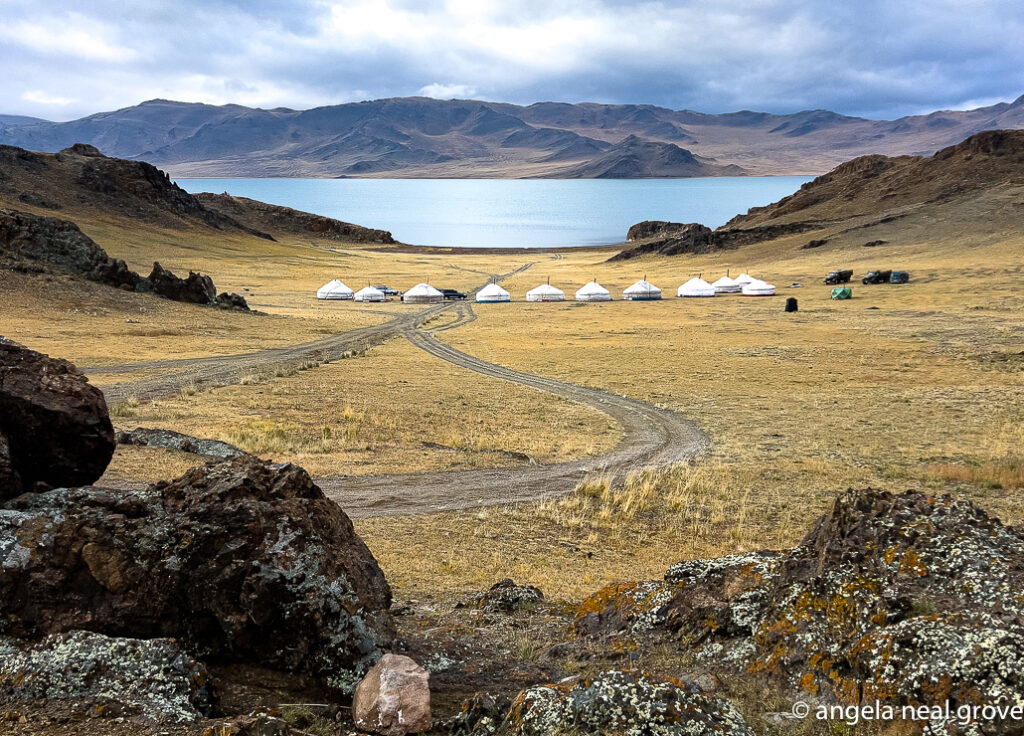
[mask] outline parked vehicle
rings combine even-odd
[[[895,284],[901,284],[908,283],[910,279],[909,272],[903,271],[893,271],[890,278],[890,283]]]
[[[374,288],[378,289],[384,293],[386,297],[398,296],[399,292],[398,290],[388,286],[384,285],[376,285]]]
[[[836,270],[829,272],[825,279],[825,284],[830,285],[835,285],[843,283],[848,283],[851,279],[853,274],[853,270]]]
[[[889,283],[892,274],[892,270],[873,270],[868,272],[862,280],[862,284],[878,284]]]
[[[444,300],[464,300],[467,298],[467,294],[454,289],[444,288],[439,289],[444,296]]]

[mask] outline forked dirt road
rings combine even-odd
[[[93,369],[88,372],[129,373],[136,370],[171,369],[174,374],[147,377],[102,388],[109,403],[131,397],[148,398],[175,392],[192,383],[199,386],[237,382],[244,374],[319,357],[328,361],[354,348],[377,344],[400,335],[419,348],[443,360],[484,375],[545,391],[592,407],[615,419],[622,428],[622,438],[615,448],[601,456],[554,464],[424,473],[325,477],[315,479],[322,489],[352,517],[402,515],[460,509],[556,497],[568,493],[590,473],[616,478],[642,468],[667,466],[693,458],[709,448],[709,440],[696,424],[676,413],[637,400],[596,389],[513,370],[475,358],[442,342],[433,333],[457,328],[477,318],[469,302],[439,305],[377,325],[354,330],[313,342],[249,354],[122,365]],[[452,309],[459,311],[458,319],[431,332],[421,326],[436,315]]]

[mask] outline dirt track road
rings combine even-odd
[[[151,376],[103,387],[108,403],[132,397],[149,398],[174,392],[189,384],[200,386],[237,382],[244,375],[273,366],[294,364],[311,358],[335,359],[347,350],[378,344],[400,335],[419,348],[449,363],[492,377],[555,394],[588,405],[614,418],[622,428],[622,439],[612,451],[597,457],[548,465],[369,476],[344,476],[317,478],[317,483],[353,517],[418,514],[556,497],[569,492],[591,472],[619,478],[632,470],[671,465],[695,457],[707,449],[710,440],[695,424],[676,413],[637,400],[596,389],[513,370],[475,358],[442,342],[434,334],[457,328],[477,319],[470,302],[438,305],[373,326],[353,330],[314,342],[248,354],[121,365],[92,369],[88,373],[119,373],[157,369],[173,371],[170,375]],[[431,331],[421,327],[431,318],[451,309],[458,311],[458,319]]]

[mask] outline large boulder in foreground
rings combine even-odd
[[[111,637],[82,631],[51,635],[34,643],[0,637],[0,700],[53,699],[92,700],[101,709],[117,708],[121,713],[139,712],[154,720],[187,721],[209,713],[215,703],[209,672],[170,639],[141,640]]]
[[[52,358],[0,337],[0,499],[13,497],[28,491],[92,483],[103,474],[115,450],[114,432],[102,392],[89,384],[86,377],[67,361]]]
[[[631,736],[754,736],[740,713],[727,701],[673,679],[627,671],[609,670],[591,679],[571,679],[564,683],[537,686],[521,691],[497,733],[526,736],[545,736],[564,733],[611,733]]]
[[[0,632],[24,638],[78,629],[125,637],[176,637],[199,658],[254,662],[267,667],[313,674],[339,690],[349,691],[393,637],[390,589],[378,565],[344,513],[298,466],[273,464],[247,456],[191,470],[172,482],[160,482],[141,492],[115,492],[89,487],[56,490],[20,497],[0,508]]]
[[[759,553],[680,563],[668,570],[664,580],[608,588],[583,603],[576,620],[577,633],[584,636],[637,636],[667,634],[701,662],[770,676],[816,698],[849,703],[882,701],[898,705],[1021,705],[1024,675],[1024,536],[966,501],[911,492],[895,495],[880,490],[850,490],[837,499],[830,513],[822,517],[800,545],[784,553]]]

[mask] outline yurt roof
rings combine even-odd
[[[405,292],[405,296],[420,296],[443,297],[442,292],[427,283],[420,283]]]
[[[318,291],[326,291],[335,287],[341,284],[340,280],[335,279],[328,282],[319,288]]]
[[[661,289],[654,285],[644,279],[641,279],[623,291],[626,294],[638,294],[661,293]]]
[[[510,293],[502,287],[496,283],[490,283],[477,292],[477,296],[482,296],[486,297],[495,296],[499,296],[503,297],[510,296]]]
[[[680,286],[679,291],[688,290],[704,290],[711,289],[714,287],[703,279],[699,277],[694,277]]]
[[[739,276],[735,279],[735,283],[746,284],[750,283],[756,280],[751,276],[745,272]]]
[[[382,297],[385,296],[384,292],[372,286],[367,286],[356,292],[356,296],[369,296],[378,295]]]
[[[575,292],[577,296],[584,295],[597,295],[610,294],[609,291],[595,281],[590,281]]]
[[[736,286],[739,282],[733,279],[726,275],[727,276],[723,276],[711,284],[713,287]]]
[[[564,296],[564,292],[561,290],[547,283],[544,283],[529,291],[528,294],[538,294],[559,295]]]

